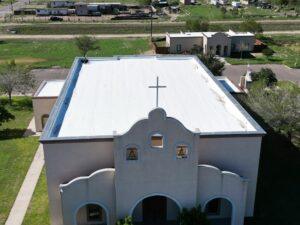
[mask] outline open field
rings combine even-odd
[[[243,58],[235,58],[227,57],[225,60],[231,64],[266,64],[270,63],[283,64],[293,68],[300,68],[300,35],[273,35],[271,36],[260,36],[259,38],[268,45],[269,48],[275,52],[273,56],[269,57],[263,56],[265,55],[260,54],[253,58],[249,57]]]
[[[38,182],[34,192],[23,222],[22,225],[50,225],[49,214],[48,199],[46,178],[45,169],[44,169],[41,174]]]
[[[237,10],[233,10],[227,6],[226,10],[221,11],[221,7],[217,7],[212,5],[187,5],[183,6],[179,16],[177,18],[178,21],[183,21],[187,19],[194,18],[200,18],[208,20],[230,20],[247,18],[262,19],[283,19],[298,18],[294,11],[290,11],[287,9],[283,9],[280,11],[276,11],[273,9],[266,9],[258,8],[253,6],[249,7],[241,8]],[[295,16],[288,16],[289,14]]]
[[[32,117],[32,113],[31,98],[27,97],[13,97],[13,106],[8,106],[6,99],[1,97],[2,103],[6,104],[7,109],[16,117],[15,120],[5,123],[0,128],[0,191],[0,225],[4,224],[24,179],[38,146],[38,137],[22,137]]]
[[[48,68],[53,66],[57,66],[69,68],[76,56],[80,56],[80,53],[76,47],[74,40],[67,40],[53,41],[45,40],[41,41],[25,40],[8,40],[2,42],[0,45],[0,63],[13,59],[20,63],[30,64],[34,68]],[[98,50],[92,51],[88,54],[91,56],[102,56],[125,55],[140,54],[149,50],[150,46],[147,39],[106,39],[102,40],[98,40],[97,43],[101,48]]]

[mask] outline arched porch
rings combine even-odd
[[[174,225],[178,224],[177,219],[181,209],[180,205],[174,200],[169,197],[162,195],[153,195],[144,198],[137,202],[137,203],[133,209],[131,215],[134,223],[138,225],[154,225],[152,224],[161,225]]]

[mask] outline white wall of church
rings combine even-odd
[[[42,121],[42,116],[44,115],[48,115],[48,117],[50,113],[54,104],[55,104],[57,98],[55,97],[41,97],[39,98],[33,97],[32,101],[34,114],[35,121],[36,131],[40,132],[43,130]]]
[[[197,197],[199,202],[204,210],[208,202],[214,199],[219,198],[224,198],[231,202],[233,211],[232,216],[232,225],[242,225],[244,220],[247,188],[248,181],[244,179],[238,175],[230,172],[222,171],[218,168],[208,165],[203,164],[198,166],[198,193]]]
[[[257,178],[259,163],[260,152],[261,142],[261,137],[237,137],[209,138],[201,137],[200,140],[200,144],[198,152],[199,164],[207,164],[212,165],[217,167],[223,171],[228,171],[233,172],[245,178],[249,179],[248,186],[246,206],[246,216],[253,216],[254,207],[256,190]]]
[[[61,198],[59,190],[59,185],[68,182],[76,177],[89,175],[93,172],[102,168],[114,168],[113,142],[94,141],[89,142],[81,142],[55,143],[43,144],[45,156],[46,174],[47,178],[49,201],[50,205],[51,223],[53,225],[63,225],[62,217]]]
[[[64,216],[63,221],[63,225],[79,225],[78,222],[83,222],[84,225],[87,224],[87,217],[84,217],[83,212],[79,209],[89,204],[97,204],[103,209],[104,213],[104,219],[105,223],[110,224],[115,224],[115,210],[115,191],[114,187],[115,185],[114,180],[115,170],[112,168],[108,168],[106,169],[102,169],[95,172],[89,176],[80,177],[76,178],[65,185],[61,185],[62,211]]]
[[[143,120],[134,125],[127,134],[116,138],[115,152],[116,184],[116,201],[117,217],[121,218],[131,214],[136,204],[145,198],[150,196],[161,195],[165,196],[177,202],[180,207],[185,207],[190,208],[196,206],[197,176],[197,169],[198,159],[196,151],[199,139],[198,136],[185,129],[178,121],[171,118],[166,118],[165,112],[159,108],[150,113],[149,120]],[[151,134],[158,133],[162,134],[164,138],[164,145],[162,149],[152,148],[150,142]],[[176,159],[176,146],[183,143],[188,144],[189,148],[188,158],[184,159]],[[126,148],[131,145],[138,146],[138,161],[126,161]]]
[[[175,53],[173,54],[189,51],[196,45],[196,46],[200,46],[202,49],[203,43],[203,37],[181,37],[183,38],[178,37],[172,38],[167,35],[167,37],[168,41],[167,41],[170,53]],[[178,45],[180,45],[180,47],[179,47]],[[179,49],[180,48],[180,52],[179,50],[178,52]]]

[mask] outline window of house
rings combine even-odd
[[[155,134],[151,136],[151,146],[157,148],[163,148],[163,136],[160,134]]]
[[[91,204],[87,205],[87,221],[99,221],[97,222],[103,221],[103,213],[102,208],[98,205],[94,204]]]
[[[176,50],[178,53],[181,52],[181,44],[177,44],[176,46]]]
[[[176,156],[178,159],[182,159],[187,158],[188,154],[188,146],[186,145],[178,145],[176,148]]]
[[[215,199],[214,199],[209,202],[206,207],[206,211],[207,215],[219,215],[220,213],[220,211],[221,199],[219,198]]]
[[[138,151],[136,147],[130,147],[126,149],[126,159],[129,160],[138,160]]]

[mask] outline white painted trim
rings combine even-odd
[[[228,196],[224,195],[213,195],[215,196],[211,197],[204,202],[203,206],[201,206],[202,208],[201,207],[202,212],[205,212],[206,205],[211,201],[215,199],[219,198],[223,199],[221,198],[228,200],[231,204],[232,208],[231,217],[231,225],[235,225],[236,208],[235,204],[233,202]]]
[[[75,210],[73,214],[73,225],[77,225],[77,221],[75,220],[77,220],[76,216],[77,218],[77,214],[79,210],[79,209],[86,205],[91,204],[95,204],[100,206],[105,211],[106,225],[110,225],[109,211],[108,210],[106,206],[99,202],[95,201],[88,201],[81,203]],[[104,222],[105,224],[105,221]]]
[[[170,199],[176,203],[180,211],[182,210],[182,205],[173,197],[167,194],[161,193],[151,193],[153,194],[149,194],[144,196],[137,201],[133,206],[130,211],[129,215],[132,217],[134,210],[141,201],[149,197],[162,196]]]

